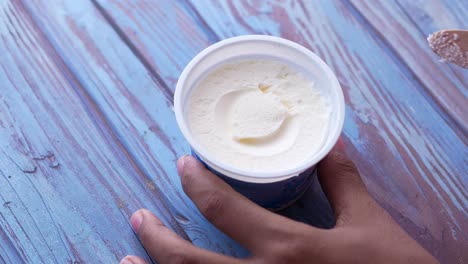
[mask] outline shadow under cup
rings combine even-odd
[[[174,100],[174,109],[178,125],[184,136],[192,147],[192,154],[204,163],[206,167],[248,198],[263,207],[274,210],[279,210],[288,206],[298,199],[307,189],[313,180],[316,165],[331,149],[338,139],[342,129],[344,120],[344,100],[341,88],[336,77],[326,64],[316,55],[307,49],[294,42],[277,37],[258,35],[249,35],[231,38],[216,43],[199,53],[186,67],[182,73],[177,84]],[[315,83],[315,87],[319,88],[328,101],[331,107],[330,119],[328,125],[328,132],[324,143],[319,151],[311,154],[304,163],[286,170],[271,172],[251,172],[236,168],[216,158],[212,153],[208,153],[195,139],[192,135],[185,116],[186,111],[185,107],[191,94],[192,89],[212,71],[223,64],[244,59],[264,59],[282,62],[301,72]]]

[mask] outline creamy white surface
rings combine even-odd
[[[322,147],[328,128],[330,109],[328,102],[311,80],[290,66],[279,62],[267,60],[247,60],[223,65],[207,75],[192,92],[186,110],[189,127],[194,137],[207,152],[221,161],[234,167],[253,172],[267,172],[288,169],[301,164]]]

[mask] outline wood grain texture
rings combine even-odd
[[[167,92],[166,85],[160,82],[160,78],[153,75],[135,55],[135,51],[122,43],[121,37],[105,20],[98,11],[90,2],[79,4],[57,1],[53,11],[48,9],[50,2],[30,5],[28,7],[33,16],[64,59],[67,65],[84,84],[83,88],[100,109],[121,143],[128,152],[129,156],[150,180],[143,182],[151,189],[160,189],[175,219],[190,239],[198,246],[230,255],[245,255],[246,253],[240,246],[208,223],[182,191],[174,163],[178,157],[189,151],[187,144],[178,130],[172,110],[172,100]]]
[[[130,47],[138,53],[142,61],[146,61],[149,67],[157,73],[168,87],[172,96],[178,78],[183,69],[192,57],[210,44],[219,40],[212,32],[206,30],[206,26],[189,10],[184,9],[180,3],[185,1],[153,1],[149,0],[125,1],[101,0],[93,0],[94,4],[102,13],[109,22]]]
[[[175,227],[175,231],[184,236],[184,234],[198,246],[230,255],[245,255],[246,253],[239,245],[208,223],[182,191],[176,169],[175,162],[179,156],[189,152],[188,146],[177,127],[172,109],[172,98],[168,93],[167,85],[161,82],[160,77],[153,74],[138,57],[133,49],[124,43],[121,36],[111,26],[91,2],[80,2],[58,1],[54,2],[54,9],[49,8],[50,2],[31,2],[27,1],[26,5],[36,22],[44,32],[72,72],[82,84],[82,90],[99,109],[120,143],[127,152],[128,157],[142,172],[146,178],[140,180],[150,189],[160,190],[163,194],[160,198],[164,200],[174,218],[184,231]]]
[[[2,31],[4,56],[15,56],[10,59],[1,61],[3,67],[2,90],[1,122],[2,126],[1,181],[1,235],[11,242],[2,245],[0,255],[11,260],[18,257],[29,263],[63,263],[69,261],[112,263],[127,254],[147,255],[128,225],[128,218],[137,208],[146,207],[158,214],[169,227],[199,246],[231,255],[243,255],[245,251],[206,221],[182,192],[175,168],[175,159],[186,151],[187,146],[178,132],[167,95],[160,85],[90,2],[73,3],[69,1],[53,3],[54,9],[49,8],[52,2],[6,2],[2,7]],[[32,39],[22,46],[16,43],[27,37]]]
[[[418,29],[426,36],[440,30],[453,28],[458,29],[468,29],[468,19],[466,14],[468,13],[468,1],[436,0],[397,0],[400,7],[407,15]],[[457,66],[450,64],[445,65],[441,65],[441,67],[449,67],[465,85],[465,89],[468,85],[468,75],[465,70]]]
[[[77,1],[12,1],[0,2],[0,226],[0,259],[0,263],[60,263],[93,262],[112,263],[128,253],[148,257],[129,227],[128,218],[135,209],[146,207],[158,214],[170,228],[199,246],[230,255],[246,255],[245,250],[205,221],[181,190],[174,163],[177,157],[190,149],[176,126],[171,107],[175,83],[184,66],[196,53],[217,40],[237,35],[256,33],[282,36],[303,44],[323,58],[337,74],[346,94],[347,112],[344,133],[349,152],[354,158],[372,194],[408,232],[444,263],[459,263],[468,257],[463,248],[468,248],[468,160],[466,118],[463,100],[466,95],[466,73],[436,61],[416,36],[443,25],[464,25],[466,17],[459,10],[467,9],[463,1],[430,1],[435,7],[424,2],[400,0],[398,6],[381,1],[373,3],[389,10],[376,12],[359,1],[193,1],[113,1],[109,0]],[[331,226],[334,218],[319,186],[316,182],[300,201],[281,213],[294,219],[326,228]],[[379,26],[382,15],[392,23],[402,23],[396,30]],[[449,87],[438,99],[439,85]],[[437,13],[437,6],[443,7],[440,12],[455,17],[450,19]],[[417,47],[402,43],[406,39]],[[407,12],[421,14],[410,17]]]
[[[431,50],[426,39],[431,32],[427,33],[418,28],[411,19],[412,15],[400,7],[396,1],[370,1],[352,0],[351,2],[354,6],[387,44],[390,50],[395,53],[399,60],[407,66],[409,71],[414,74],[413,78],[420,82],[424,90],[421,91],[422,96],[428,96],[428,101],[433,102],[440,108],[439,112],[441,116],[450,120],[454,125],[453,129],[460,135],[466,134],[468,130],[468,109],[466,106],[468,102],[467,95],[468,97],[468,72],[461,69],[454,71],[452,65],[440,62],[440,57]],[[453,22],[450,26],[446,24],[447,28],[457,28],[457,24]],[[431,1],[431,6],[442,5],[436,1]],[[468,18],[465,18],[465,24],[468,24]],[[457,8],[454,3],[453,8]],[[458,77],[463,75],[463,79]]]
[[[145,252],[134,235],[127,221],[128,214],[147,203],[165,219],[171,219],[171,215],[158,201],[156,192],[145,195],[148,191],[136,179],[140,177],[132,164],[122,155],[114,154],[119,152],[109,136],[94,125],[100,119],[93,116],[95,110],[86,107],[75,92],[79,85],[70,75],[57,55],[20,5],[4,1],[0,7],[0,48],[1,52],[0,67],[0,213],[0,254],[3,263],[76,263],[88,260],[97,260],[108,263],[116,262],[121,255],[131,252],[145,256]]]

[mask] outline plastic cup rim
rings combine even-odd
[[[176,86],[174,97],[174,111],[178,125],[183,135],[200,158],[209,165],[222,170],[222,173],[229,177],[239,180],[251,182],[275,182],[299,175],[302,172],[315,165],[329,153],[338,140],[342,130],[344,123],[345,110],[343,93],[340,85],[335,75],[325,62],[314,53],[301,45],[289,40],[278,37],[263,35],[243,35],[222,40],[206,48],[195,56],[187,65],[180,76]],[[209,54],[226,46],[247,41],[262,41],[276,43],[295,49],[314,61],[327,75],[327,79],[330,80],[330,86],[333,91],[339,98],[339,104],[334,106],[334,110],[338,112],[338,124],[336,128],[330,131],[329,136],[332,139],[320,149],[316,154],[312,156],[300,165],[289,169],[267,172],[250,172],[246,170],[238,169],[215,158],[206,151],[194,138],[191,134],[184,116],[182,94],[187,77],[196,66]]]

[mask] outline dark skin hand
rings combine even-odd
[[[219,178],[211,173],[192,156],[184,156],[177,161],[178,169],[184,191],[194,202],[205,217],[218,228],[243,245],[251,252],[251,256],[245,259],[239,259],[198,248],[169,229],[155,216],[148,210],[142,209],[134,213],[131,219],[132,226],[147,251],[156,262],[162,264],[171,263],[178,264],[182,263],[225,264],[245,263],[262,264],[293,263],[439,263],[414,240],[371,198],[355,166],[347,157],[344,151],[343,143],[339,142],[326,158],[318,164],[318,176],[323,189],[333,208],[336,218],[336,226],[331,229],[321,229],[288,219],[260,207],[238,193]],[[126,264],[141,264],[146,263],[142,258],[135,256],[127,256],[120,262]]]

